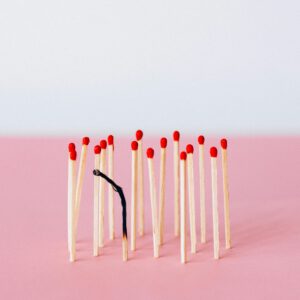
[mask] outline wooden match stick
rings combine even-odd
[[[157,258],[159,257],[159,247],[158,230],[157,209],[156,194],[155,177],[153,159],[154,155],[154,151],[152,148],[148,148],[147,150],[148,164],[149,177],[150,193],[151,202],[152,220],[153,237],[153,241],[154,257]]]
[[[193,145],[189,144],[186,146],[187,158],[188,184],[189,206],[190,228],[191,249],[191,253],[196,253],[196,245],[197,241],[196,232],[196,224],[195,205],[195,201],[194,180],[194,174],[193,157],[194,149]]]
[[[223,184],[224,204],[224,213],[225,229],[225,233],[226,249],[230,249],[231,247],[231,236],[230,223],[229,202],[229,198],[228,177],[228,169],[227,152],[227,148],[228,142],[227,144],[227,139],[222,139],[221,141],[222,155],[222,160],[223,180]]]
[[[217,188],[218,190],[217,183],[217,156],[218,152],[216,147],[212,147],[210,150],[211,160],[211,170],[212,190],[212,199],[213,231],[214,255],[214,259],[219,259],[219,231],[218,210],[218,205]]]
[[[104,209],[105,189],[105,182],[103,178],[100,178],[100,188],[99,195],[100,193],[99,210],[99,247],[104,247]],[[100,159],[100,171],[105,174],[106,172],[106,152],[107,144],[106,140],[101,140],[100,143],[101,150]]]
[[[139,200],[138,207],[139,211],[138,212],[139,220],[138,225],[138,229],[140,236],[144,236],[144,177],[143,156],[143,140],[142,142],[143,135],[143,131],[141,130],[137,130],[136,133],[136,139],[138,143],[138,202]]]
[[[175,236],[179,236],[180,226],[179,227],[180,221],[180,216],[179,201],[180,197],[179,176],[180,171],[179,164],[179,144],[180,134],[178,131],[174,131],[173,136],[173,151],[174,179],[174,232]]]
[[[67,212],[68,220],[68,250],[71,251],[71,241],[72,239],[71,234],[71,230],[72,214],[71,207],[72,195],[71,191],[72,185],[71,187],[72,181],[72,176],[70,172],[71,168],[70,165],[71,163],[70,152],[75,151],[75,144],[73,143],[69,143],[68,148],[69,152],[68,153],[68,214]]]
[[[75,233],[75,212],[76,190],[76,160],[77,154],[75,150],[71,150],[70,153],[69,174],[68,184],[69,192],[69,197],[70,225],[70,254],[69,258],[70,262],[74,262],[76,258],[76,254]]]
[[[110,240],[114,240],[115,235],[114,228],[114,194],[113,187],[109,184],[108,191],[108,202],[109,222],[109,236]],[[114,178],[114,139],[113,135],[109,135],[107,139],[108,143],[108,177],[112,179]]]
[[[83,182],[85,171],[86,165],[87,149],[87,145],[88,147],[90,141],[89,137],[84,137],[82,140],[82,148],[80,158],[78,173],[77,177],[76,192],[75,212],[75,236],[77,236],[77,232],[79,215],[81,199],[82,188],[83,186]]]
[[[181,259],[181,263],[185,264],[187,260],[186,241],[186,161],[187,155],[184,151],[180,153],[180,231]]]
[[[138,144],[135,140],[131,143],[132,153],[132,164],[131,168],[132,176],[131,197],[131,250],[134,251],[136,250],[136,219],[137,211],[136,213],[137,207],[137,156]]]
[[[95,176],[94,177],[94,204],[93,211],[94,209],[93,218],[93,255],[98,257],[99,253],[99,185],[100,185],[99,181],[99,177]],[[94,148],[95,159],[94,164],[94,169],[99,169],[100,167],[100,157],[101,147],[97,144]]]
[[[166,154],[167,140],[164,136],[160,141],[161,148],[160,161],[160,191],[159,212],[159,245],[162,245],[164,240],[164,226],[165,206],[165,191],[166,171]]]
[[[204,146],[205,140],[204,136],[200,135],[198,138],[199,150],[199,163],[200,193],[200,223],[201,239],[201,243],[205,243],[206,241],[206,218],[205,197],[205,178],[204,157]]]

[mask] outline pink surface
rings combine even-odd
[[[221,178],[219,171],[220,191],[219,195],[221,247],[221,260],[213,261],[211,221],[209,156],[206,157],[208,244],[198,246],[197,255],[188,254],[189,264],[180,265],[179,240],[173,237],[173,197],[171,153],[172,144],[169,139],[167,197],[167,231],[166,242],[161,251],[161,258],[153,259],[148,181],[148,173],[145,172],[146,236],[137,240],[137,252],[129,252],[130,259],[126,264],[121,260],[121,209],[116,195],[116,222],[117,240],[108,242],[106,231],[106,245],[98,259],[92,256],[92,178],[93,146],[99,139],[92,138],[89,148],[88,166],[83,189],[82,208],[79,223],[79,238],[77,246],[77,262],[73,264],[68,262],[67,243],[67,143],[72,139],[34,138],[1,138],[1,149],[0,172],[1,176],[0,227],[1,236],[0,245],[1,268],[0,275],[0,299],[209,299],[300,299],[300,174],[300,137],[274,138],[229,138],[229,161],[231,204],[231,215],[233,248],[229,251],[224,251],[224,235]],[[124,189],[130,212],[130,140],[116,137],[116,167],[117,181]],[[145,140],[145,145],[155,146],[158,155],[159,137]],[[206,151],[216,140],[207,138]],[[185,141],[196,143],[196,137]],[[197,190],[197,210],[199,212],[198,188]],[[197,217],[198,240],[200,222]],[[75,139],[79,147],[81,138]],[[196,176],[198,180],[198,170],[195,164]],[[156,164],[156,174],[158,180],[158,169]]]

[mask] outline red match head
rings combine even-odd
[[[137,141],[132,141],[131,145],[131,149],[134,151],[136,151],[138,149],[138,145]]]
[[[179,141],[180,137],[180,135],[179,131],[174,131],[173,134],[173,140],[175,141]]]
[[[198,142],[200,145],[204,145],[205,141],[205,137],[202,135],[201,134],[198,138]]]
[[[141,130],[137,130],[136,133],[136,138],[138,141],[142,139],[143,137],[143,131]]]
[[[166,148],[167,146],[167,138],[163,137],[164,138],[161,138],[160,142],[161,148]]]
[[[101,150],[101,149],[100,145],[96,145],[94,148],[94,153],[96,154],[100,154]]]
[[[109,135],[107,139],[108,143],[108,145],[114,145],[114,136],[113,135]]]
[[[218,151],[216,147],[211,147],[210,149],[210,153],[211,157],[212,157],[216,158],[218,154]]]
[[[107,148],[107,144],[106,140],[102,140],[101,139],[100,144],[101,149],[106,149]]]
[[[83,137],[82,141],[82,145],[89,145],[90,141],[89,137]]]
[[[186,160],[187,156],[187,153],[184,151],[183,150],[180,154],[180,159],[182,160]]]
[[[73,143],[69,143],[68,148],[69,152],[74,151],[75,151],[76,147],[75,149],[75,144]]]
[[[225,151],[227,148],[228,144],[227,139],[223,138],[222,140],[221,138],[220,144],[221,142],[221,146]]]
[[[71,152],[70,150],[70,159],[75,161],[77,156],[77,154],[76,150],[72,150]]]
[[[186,147],[186,151],[188,154],[192,154],[194,152],[194,148],[192,144],[188,144]]]
[[[148,148],[147,151],[147,157],[151,159],[154,157],[154,149],[152,148]]]

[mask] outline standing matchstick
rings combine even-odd
[[[75,235],[75,212],[76,190],[76,160],[77,154],[75,150],[71,150],[70,153],[69,171],[68,172],[69,174],[68,179],[69,209],[70,217],[69,215],[70,223],[70,248],[69,250],[70,254],[69,258],[70,262],[74,262],[76,258],[76,254]]]
[[[219,259],[219,231],[218,210],[218,205],[217,188],[218,190],[217,183],[217,156],[218,152],[216,147],[212,147],[210,150],[211,160],[211,171],[212,191],[212,203],[213,223],[213,233],[214,253],[214,257],[215,259]]]
[[[229,203],[229,199],[228,178],[228,172],[227,151],[227,146],[228,144],[226,139],[222,139],[221,141],[222,155],[222,159],[223,179],[223,184],[224,204],[224,213],[225,229],[225,233],[226,249],[230,249],[231,247],[231,239],[230,222]]]
[[[193,155],[194,149],[193,145],[189,144],[186,146],[187,158],[187,162],[188,180],[188,184],[189,206],[190,228],[191,249],[191,253],[196,253],[196,245],[197,241],[196,232],[196,225],[195,206],[195,202],[194,181],[194,176]]]
[[[180,153],[180,234],[181,256],[181,263],[185,264],[187,260],[186,241],[186,161],[187,155],[184,151]]]
[[[204,154],[204,146],[205,140],[204,136],[200,135],[198,138],[199,148],[199,167],[200,187],[200,221],[201,239],[201,243],[205,243],[206,241],[206,219],[205,198],[205,183]]]
[[[98,257],[99,253],[99,187],[100,183],[99,182],[99,177],[94,176],[94,214],[93,219],[94,217],[93,228],[93,255]],[[94,148],[95,159],[94,164],[94,168],[99,170],[100,166],[100,157],[101,147],[97,144]]]
[[[157,258],[159,257],[159,252],[158,227],[157,212],[156,191],[155,180],[154,165],[153,163],[154,151],[152,148],[148,148],[147,150],[148,164],[149,177],[150,193],[151,202],[152,220],[153,237],[153,241],[154,257]]]
[[[99,195],[100,193],[99,210],[99,247],[104,247],[104,208],[105,188],[105,182],[103,178],[100,178],[100,188]],[[106,152],[107,144],[106,140],[101,140],[100,143],[101,150],[100,159],[100,171],[105,174],[106,172]]]
[[[140,236],[144,236],[144,179],[143,158],[143,140],[142,142],[143,135],[143,131],[141,130],[137,130],[136,133],[136,139],[138,143],[138,199],[139,203],[138,207],[139,211],[138,213],[139,219],[138,227],[139,225],[139,232]]]
[[[159,245],[163,245],[164,235],[164,230],[165,200],[165,184],[166,178],[165,180],[166,174],[166,154],[167,140],[164,136],[160,141],[161,148],[160,165],[160,191],[159,212]]]
[[[114,194],[113,187],[109,184],[108,191],[108,201],[109,221],[109,236],[110,240],[113,240],[115,235],[114,230]],[[108,141],[108,177],[112,179],[113,179],[114,175],[114,139],[113,135],[109,135],[107,139]]]
[[[71,190],[71,186],[72,180],[71,182],[70,165],[71,163],[70,152],[75,151],[75,144],[73,143],[69,143],[68,148],[69,152],[68,153],[68,210],[67,214],[68,220],[68,250],[71,251],[71,223],[72,219],[71,208],[72,195]]]
[[[135,140],[131,143],[132,153],[132,168],[131,166],[132,174],[132,184],[131,188],[132,192],[131,197],[131,250],[134,251],[136,250],[136,219],[137,199],[137,156],[138,144]]]
[[[76,192],[75,212],[75,236],[77,236],[77,232],[79,215],[81,199],[82,188],[83,186],[83,180],[85,172],[86,164],[87,150],[87,146],[88,146],[90,141],[89,137],[84,137],[82,140],[82,148],[80,157],[79,168],[77,177]]]
[[[173,142],[174,140],[173,147],[173,156],[174,162],[173,160],[174,170],[174,230],[175,236],[179,236],[180,227],[179,225],[180,221],[179,220],[180,216],[179,201],[180,196],[179,193],[180,193],[179,188],[179,176],[180,171],[179,164],[179,144],[180,134],[178,131],[174,131],[173,136]]]

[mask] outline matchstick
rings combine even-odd
[[[132,175],[131,196],[131,250],[134,251],[136,250],[136,223],[137,195],[137,156],[138,144],[135,140],[131,143],[132,153],[132,162],[131,171]]]
[[[109,229],[109,236],[110,240],[114,240],[115,235],[114,228],[114,194],[113,187],[109,184],[108,191],[108,199]],[[113,181],[114,175],[114,139],[113,135],[109,135],[107,139],[108,143],[108,177],[112,179]]]
[[[68,148],[69,152],[68,153],[68,210],[67,214],[68,218],[68,250],[71,251],[71,223],[72,219],[71,208],[72,195],[71,190],[71,186],[72,180],[71,182],[70,165],[71,163],[70,152],[75,151],[75,144],[73,143],[69,143]]]
[[[217,188],[218,190],[217,181],[217,156],[218,152],[216,147],[212,147],[210,150],[211,160],[211,171],[212,191],[212,206],[213,226],[213,235],[214,253],[214,257],[215,259],[219,259],[219,231],[218,210],[218,205]]]
[[[69,174],[68,182],[69,196],[69,201],[70,223],[70,249],[69,254],[70,254],[69,258],[70,262],[74,262],[76,258],[76,254],[75,233],[75,212],[76,190],[76,160],[77,154],[75,150],[71,150],[70,153]]]
[[[200,196],[200,223],[201,239],[201,243],[205,243],[206,241],[206,218],[205,197],[205,178],[204,157],[204,146],[205,140],[204,136],[200,135],[198,138],[199,150],[199,166]]]
[[[187,262],[186,239],[186,161],[187,155],[184,151],[180,153],[180,235],[181,263],[184,264]]]
[[[229,202],[229,198],[228,177],[228,169],[227,152],[227,148],[228,142],[227,144],[227,139],[223,139],[221,140],[222,156],[223,186],[224,202],[224,211],[225,231],[225,240],[226,244],[225,245],[226,249],[230,249],[231,247],[231,236],[230,223]]]
[[[147,150],[148,164],[149,177],[150,193],[151,202],[152,220],[153,237],[153,241],[154,257],[157,258],[159,257],[159,247],[158,230],[157,209],[156,194],[155,177],[153,159],[154,155],[154,151],[152,148],[148,148]]]
[[[103,178],[100,178],[100,188],[99,195],[100,193],[99,208],[99,247],[104,247],[104,209],[105,189],[105,182]],[[100,143],[101,150],[100,159],[100,171],[105,174],[106,172],[106,152],[107,144],[106,140],[101,140]]]
[[[94,177],[94,204],[93,211],[94,209],[93,218],[93,255],[98,257],[99,253],[99,185],[100,185],[99,181],[99,177],[95,176]],[[100,167],[100,157],[101,147],[97,144],[94,148],[95,159],[94,164],[94,169],[99,169]]]
[[[160,191],[159,212],[159,245],[162,245],[164,240],[164,230],[165,202],[165,195],[166,167],[166,154],[167,140],[164,136],[160,141],[161,150],[160,157]]]
[[[179,236],[180,226],[179,227],[180,222],[180,218],[179,199],[180,197],[179,192],[180,194],[179,187],[179,175],[180,171],[179,166],[179,144],[180,134],[178,131],[174,131],[173,136],[173,151],[174,179],[174,232],[175,236]]]
[[[196,226],[195,205],[195,201],[194,180],[194,174],[193,157],[194,149],[193,145],[189,144],[186,146],[187,158],[188,184],[189,206],[190,228],[191,251],[192,254],[196,253],[196,245],[197,241],[196,232]]]
[[[143,131],[141,130],[137,130],[136,133],[136,139],[138,143],[138,202],[139,200],[138,207],[139,211],[138,212],[139,219],[138,226],[139,235],[142,236],[144,235],[144,177],[143,156],[143,140],[142,142],[143,135]]]
[[[90,141],[89,137],[84,137],[82,140],[82,148],[80,158],[78,173],[77,177],[76,192],[75,212],[75,236],[77,236],[77,232],[79,215],[80,210],[81,198],[82,189],[83,185],[83,181],[85,172],[86,164],[87,150],[87,146],[88,146]]]

